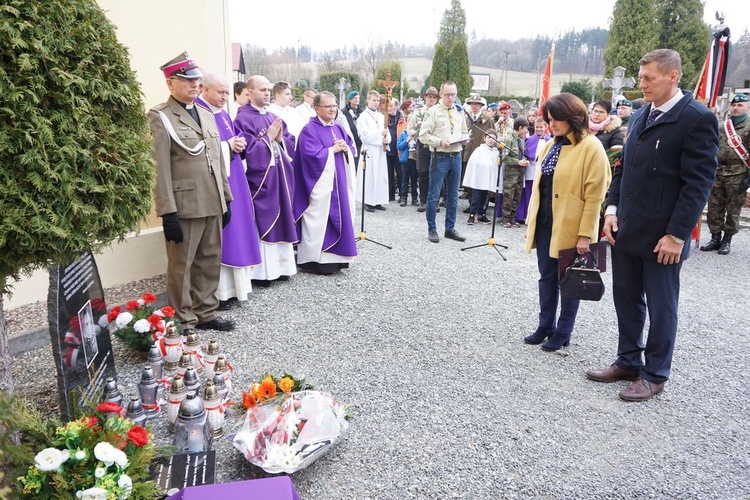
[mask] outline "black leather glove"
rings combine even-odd
[[[183,234],[176,211],[175,213],[164,214],[162,217],[163,225],[163,232],[166,240],[177,243],[181,243],[183,240]]]
[[[227,202],[226,205],[227,209],[225,213],[222,216],[222,228],[225,228],[229,223],[231,219],[231,212],[230,203],[232,202]]]

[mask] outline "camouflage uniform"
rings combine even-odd
[[[745,193],[739,193],[739,185],[749,171],[733,148],[729,145],[723,123],[720,123],[720,141],[718,155],[718,166],[716,180],[711,192],[708,202],[707,222],[711,233],[719,233],[723,231],[727,235],[732,236],[738,232],[740,212],[745,199]],[[735,130],[742,140],[744,146],[750,149],[750,116],[746,115],[746,119],[740,124],[735,126]]]
[[[504,169],[503,190],[502,215],[503,222],[507,225],[514,223],[516,214],[520,201],[525,179],[526,166],[519,166],[519,160],[524,159],[525,147],[525,140],[519,137],[515,132],[511,132],[510,136],[506,137],[505,142],[505,147],[502,152]]]

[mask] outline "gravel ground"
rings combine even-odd
[[[203,334],[203,342],[215,335],[233,366],[234,399],[265,371],[304,374],[320,388],[353,405],[355,415],[345,439],[310,467],[291,476],[302,499],[499,498],[750,498],[750,458],[749,393],[745,380],[750,349],[750,329],[747,314],[750,297],[750,232],[745,229],[735,237],[731,256],[694,251],[683,267],[679,333],[671,378],[663,394],[646,403],[623,403],[616,395],[627,383],[603,384],[585,381],[584,370],[612,363],[616,349],[616,319],[611,297],[611,273],[603,274],[608,292],[600,303],[582,303],[570,347],[552,355],[521,341],[537,326],[536,255],[523,253],[524,229],[497,228],[497,240],[508,245],[505,262],[489,247],[460,252],[460,247],[486,242],[491,228],[481,224],[468,227],[461,212],[456,228],[469,238],[465,244],[443,239],[436,245],[429,242],[423,215],[391,202],[386,213],[367,214],[368,236],[394,247],[391,251],[369,242],[359,242],[360,254],[349,269],[334,277],[299,274],[290,281],[254,291],[249,300],[226,314],[241,325],[236,332]],[[50,377],[52,361],[48,346],[19,354],[15,359],[17,390],[45,406],[55,398]],[[266,477],[265,473],[247,463],[225,438],[216,442],[220,482]],[[135,395],[141,362],[114,339],[119,380],[126,395]],[[130,284],[124,300],[153,290],[151,281]],[[158,440],[168,442],[164,420],[154,423]],[[438,228],[442,228],[444,212],[438,215]]]

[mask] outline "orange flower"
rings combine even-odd
[[[262,396],[259,383],[253,383],[251,387],[252,396],[259,402],[262,400]]]
[[[279,381],[278,385],[281,390],[285,393],[289,393],[294,386],[294,382],[291,378],[287,377],[284,377]]]
[[[267,376],[261,383],[260,390],[261,394],[266,398],[272,398],[276,396],[276,384],[271,376]]]
[[[242,403],[243,405],[246,409],[250,409],[256,406],[257,402],[256,398],[250,393],[243,391],[242,396]]]

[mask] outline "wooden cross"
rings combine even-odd
[[[399,82],[391,80],[391,71],[387,69],[386,74],[386,80],[378,80],[377,83],[384,86],[386,91],[385,98],[385,103],[386,107],[384,117],[384,127],[388,129],[388,110],[391,98],[392,98],[392,90]]]

